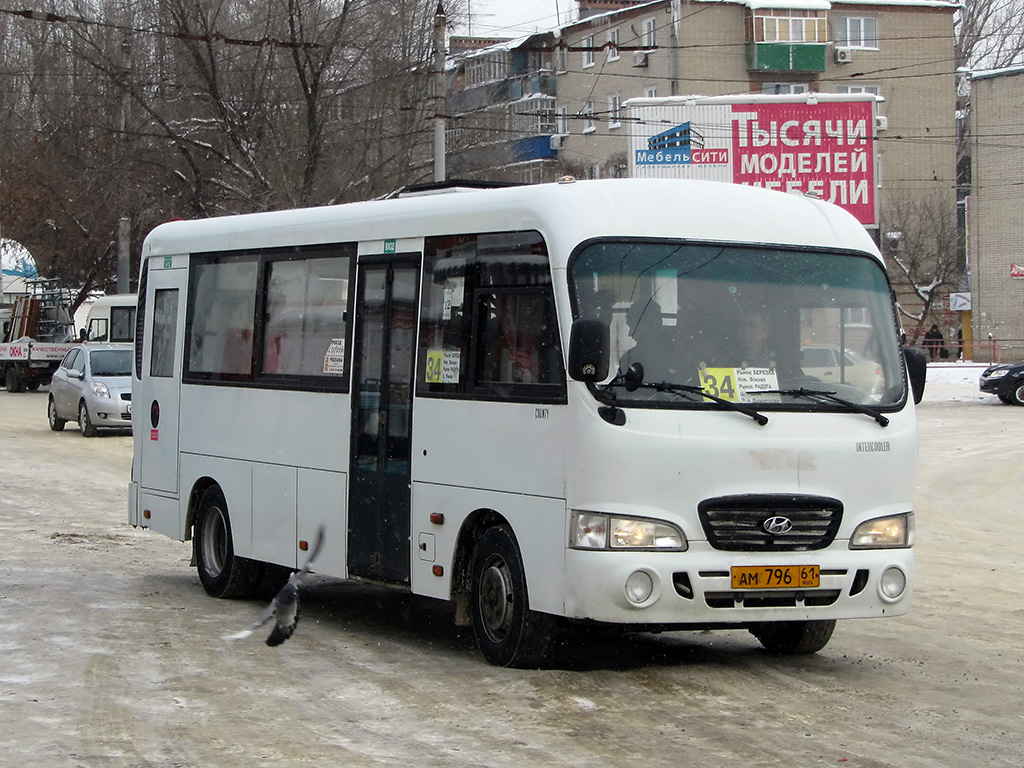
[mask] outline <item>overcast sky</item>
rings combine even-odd
[[[556,27],[561,23],[567,23],[577,10],[575,0],[469,0],[471,16],[471,29],[464,25],[457,27],[453,33],[462,35],[471,33],[477,36],[496,36],[515,37]]]

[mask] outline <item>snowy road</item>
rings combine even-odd
[[[468,631],[455,629],[446,611],[402,595],[320,580],[303,597],[303,619],[293,640],[273,650],[256,637],[230,643],[221,638],[253,621],[262,604],[209,599],[189,566],[189,547],[124,523],[132,440],[119,435],[86,440],[71,429],[57,435],[46,428],[44,393],[0,394],[0,765],[55,768],[75,766],[624,766],[1018,766],[1024,763],[1024,554],[1024,444],[1020,438],[1024,412],[977,392],[978,367],[946,366],[932,370],[930,391],[920,409],[921,457],[917,496],[918,586],[912,612],[902,619],[841,622],[829,647],[812,658],[769,657],[746,632],[576,638],[544,671],[503,670],[484,664]]]

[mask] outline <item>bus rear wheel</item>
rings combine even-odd
[[[535,667],[544,659],[553,635],[554,620],[552,616],[530,610],[524,570],[518,546],[510,529],[505,524],[486,529],[474,551],[471,569],[473,626],[477,643],[486,660],[494,665],[521,668]]]
[[[836,620],[818,620],[814,621],[789,621],[765,623],[754,626],[749,630],[758,640],[766,650],[773,653],[793,655],[814,653],[824,648],[830,640],[836,625]]]
[[[251,594],[261,571],[257,562],[234,555],[230,522],[226,501],[220,488],[212,485],[202,496],[196,518],[193,537],[195,557],[199,578],[206,592],[214,597],[227,598],[245,597]]]

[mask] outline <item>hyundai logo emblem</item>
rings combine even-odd
[[[786,533],[793,529],[793,524],[791,520],[782,516],[775,516],[765,520],[762,525],[765,531],[773,535],[780,535]]]

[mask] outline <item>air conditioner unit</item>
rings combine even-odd
[[[645,51],[633,51],[633,67],[648,67],[649,52]]]
[[[564,142],[564,135],[556,135],[549,136],[549,145],[551,150],[558,150],[562,149]]]
[[[878,132],[884,131],[888,129],[888,121],[887,116],[880,115],[876,115],[875,120],[875,131]]]
[[[838,47],[834,49],[835,64],[847,64],[852,63],[852,49],[845,47]]]

